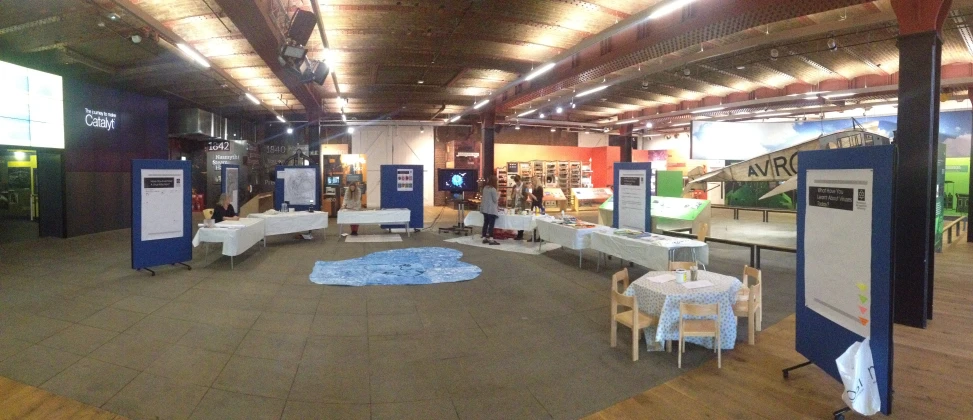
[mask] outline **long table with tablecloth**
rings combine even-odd
[[[271,213],[252,213],[247,216],[250,218],[259,218],[265,220],[265,235],[269,236],[273,235],[308,232],[313,230],[326,229],[328,226],[328,213],[320,211],[315,212],[299,211],[292,211],[283,213],[279,212]]]
[[[408,209],[379,209],[355,210],[343,209],[338,211],[337,216],[337,223],[339,227],[339,236],[343,225],[402,225],[406,228],[407,235],[411,237],[411,229],[409,229],[409,225],[411,218],[411,211]]]
[[[533,231],[537,226],[537,221],[542,220],[554,220],[554,216],[542,215],[535,215],[531,214],[527,215],[503,214],[499,214],[494,229],[525,231]],[[465,226],[483,226],[484,220],[483,214],[478,211],[470,211],[464,219]]]
[[[258,218],[243,218],[235,221],[225,221],[218,223],[213,227],[200,227],[192,241],[194,247],[198,247],[203,242],[214,243],[222,243],[222,254],[231,257],[231,269],[233,265],[233,257],[246,251],[258,242],[265,239],[265,220]],[[263,245],[266,246],[266,240]]]
[[[605,254],[641,265],[652,270],[668,270],[668,261],[679,260],[694,260],[702,264],[708,264],[708,245],[704,242],[692,239],[680,238],[648,233],[643,233],[636,236],[630,236],[614,233],[614,231],[603,230],[590,234],[590,248]]]
[[[578,225],[564,224],[558,220],[540,220],[536,221],[537,232],[542,241],[552,242],[562,246],[579,252],[579,268],[583,260],[583,250],[590,248],[590,240],[591,234],[601,231],[611,232],[611,228],[606,226],[585,224],[580,226]]]

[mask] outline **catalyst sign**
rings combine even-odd
[[[90,127],[104,129],[108,131],[116,129],[116,113],[85,108],[85,117],[84,115],[85,124]]]

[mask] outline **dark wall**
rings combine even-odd
[[[168,104],[166,100],[64,79],[64,91],[65,141],[64,160],[66,191],[66,236],[74,236],[131,227],[131,159],[168,159]],[[96,118],[104,118],[108,123],[91,123]]]

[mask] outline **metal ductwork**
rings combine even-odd
[[[197,138],[201,140],[218,139],[226,139],[226,122],[224,118],[216,114],[200,109],[193,108],[176,110],[170,114],[170,120],[169,137],[176,137]]]

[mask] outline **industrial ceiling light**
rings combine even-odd
[[[684,68],[682,71],[683,75],[686,76],[690,76],[691,74],[691,70],[688,68]]]
[[[686,122],[684,123],[673,124],[669,127],[676,127],[687,126],[691,123]]]
[[[551,127],[550,131],[552,132],[556,132],[556,128],[552,127]]]
[[[554,68],[555,63],[547,63],[538,68],[531,73],[526,76],[524,80],[529,81]]]
[[[518,117],[523,117],[531,114],[537,111],[537,109],[532,109],[519,114],[518,113]]]
[[[474,109],[478,109],[490,102],[490,99],[486,99],[482,101],[473,106]]]
[[[521,128],[520,124],[519,123],[515,126],[515,130],[520,130]]]
[[[775,48],[773,48],[770,50],[770,54],[772,61],[776,61],[779,56],[779,50]]]
[[[345,114],[343,113],[342,112],[341,117],[343,122],[347,122],[347,118]]]
[[[555,111],[558,115],[559,114],[563,113],[563,107],[559,106],[558,106]]]
[[[120,16],[116,13],[109,13],[107,16],[110,20],[114,21],[118,21],[120,18]]]
[[[417,83],[420,84],[424,84],[424,80],[418,80]]]
[[[657,19],[672,13],[678,9],[687,5],[695,1],[696,0],[674,0],[654,10],[648,17],[648,19]]]
[[[293,134],[293,128],[289,127],[286,130],[287,134]]]
[[[609,86],[605,85],[601,85],[601,86],[584,91],[576,95],[576,98],[583,97],[603,90],[607,88]]]
[[[544,117],[545,119],[545,115],[544,113],[540,113],[539,116],[539,118],[543,119]]]
[[[281,115],[276,115],[276,117],[280,122],[285,123],[287,122],[285,118]]]
[[[615,122],[614,126],[615,125],[621,125],[638,123],[640,121],[637,119],[629,119],[631,120],[626,120]]]
[[[827,42],[827,43],[829,50],[834,51],[838,49],[838,45],[837,41],[834,36],[830,36]]]
[[[452,123],[457,122],[462,116],[463,115],[458,115],[453,117],[447,122]]]
[[[133,44],[138,44],[142,41],[142,37],[140,35],[136,34],[130,37],[131,42],[135,43]]]
[[[570,105],[572,109],[575,109],[576,108],[576,104],[573,102],[572,101]]]
[[[256,105],[259,105],[260,103],[259,98],[258,100],[255,96],[248,92],[246,92],[245,95],[246,98],[251,102]]]
[[[646,127],[647,129],[651,129],[653,127],[653,123],[651,122],[646,122],[645,128]]]
[[[206,59],[192,48],[187,45],[182,43],[178,43],[177,46],[183,53],[201,66],[207,68],[211,67]]]
[[[355,131],[354,127],[348,127],[347,132],[349,134],[353,134]]]
[[[723,110],[726,108],[724,107],[716,107],[714,108],[708,108],[696,110],[691,111],[692,114],[697,114],[702,113],[713,112]]]
[[[607,133],[611,130],[607,127],[605,127],[604,129],[603,127],[603,132],[606,133]]]
[[[855,95],[855,93],[838,93],[836,94],[830,94],[823,97],[827,99],[828,99],[844,97],[847,97]]]
[[[424,126],[420,126],[420,133],[424,133]]]

